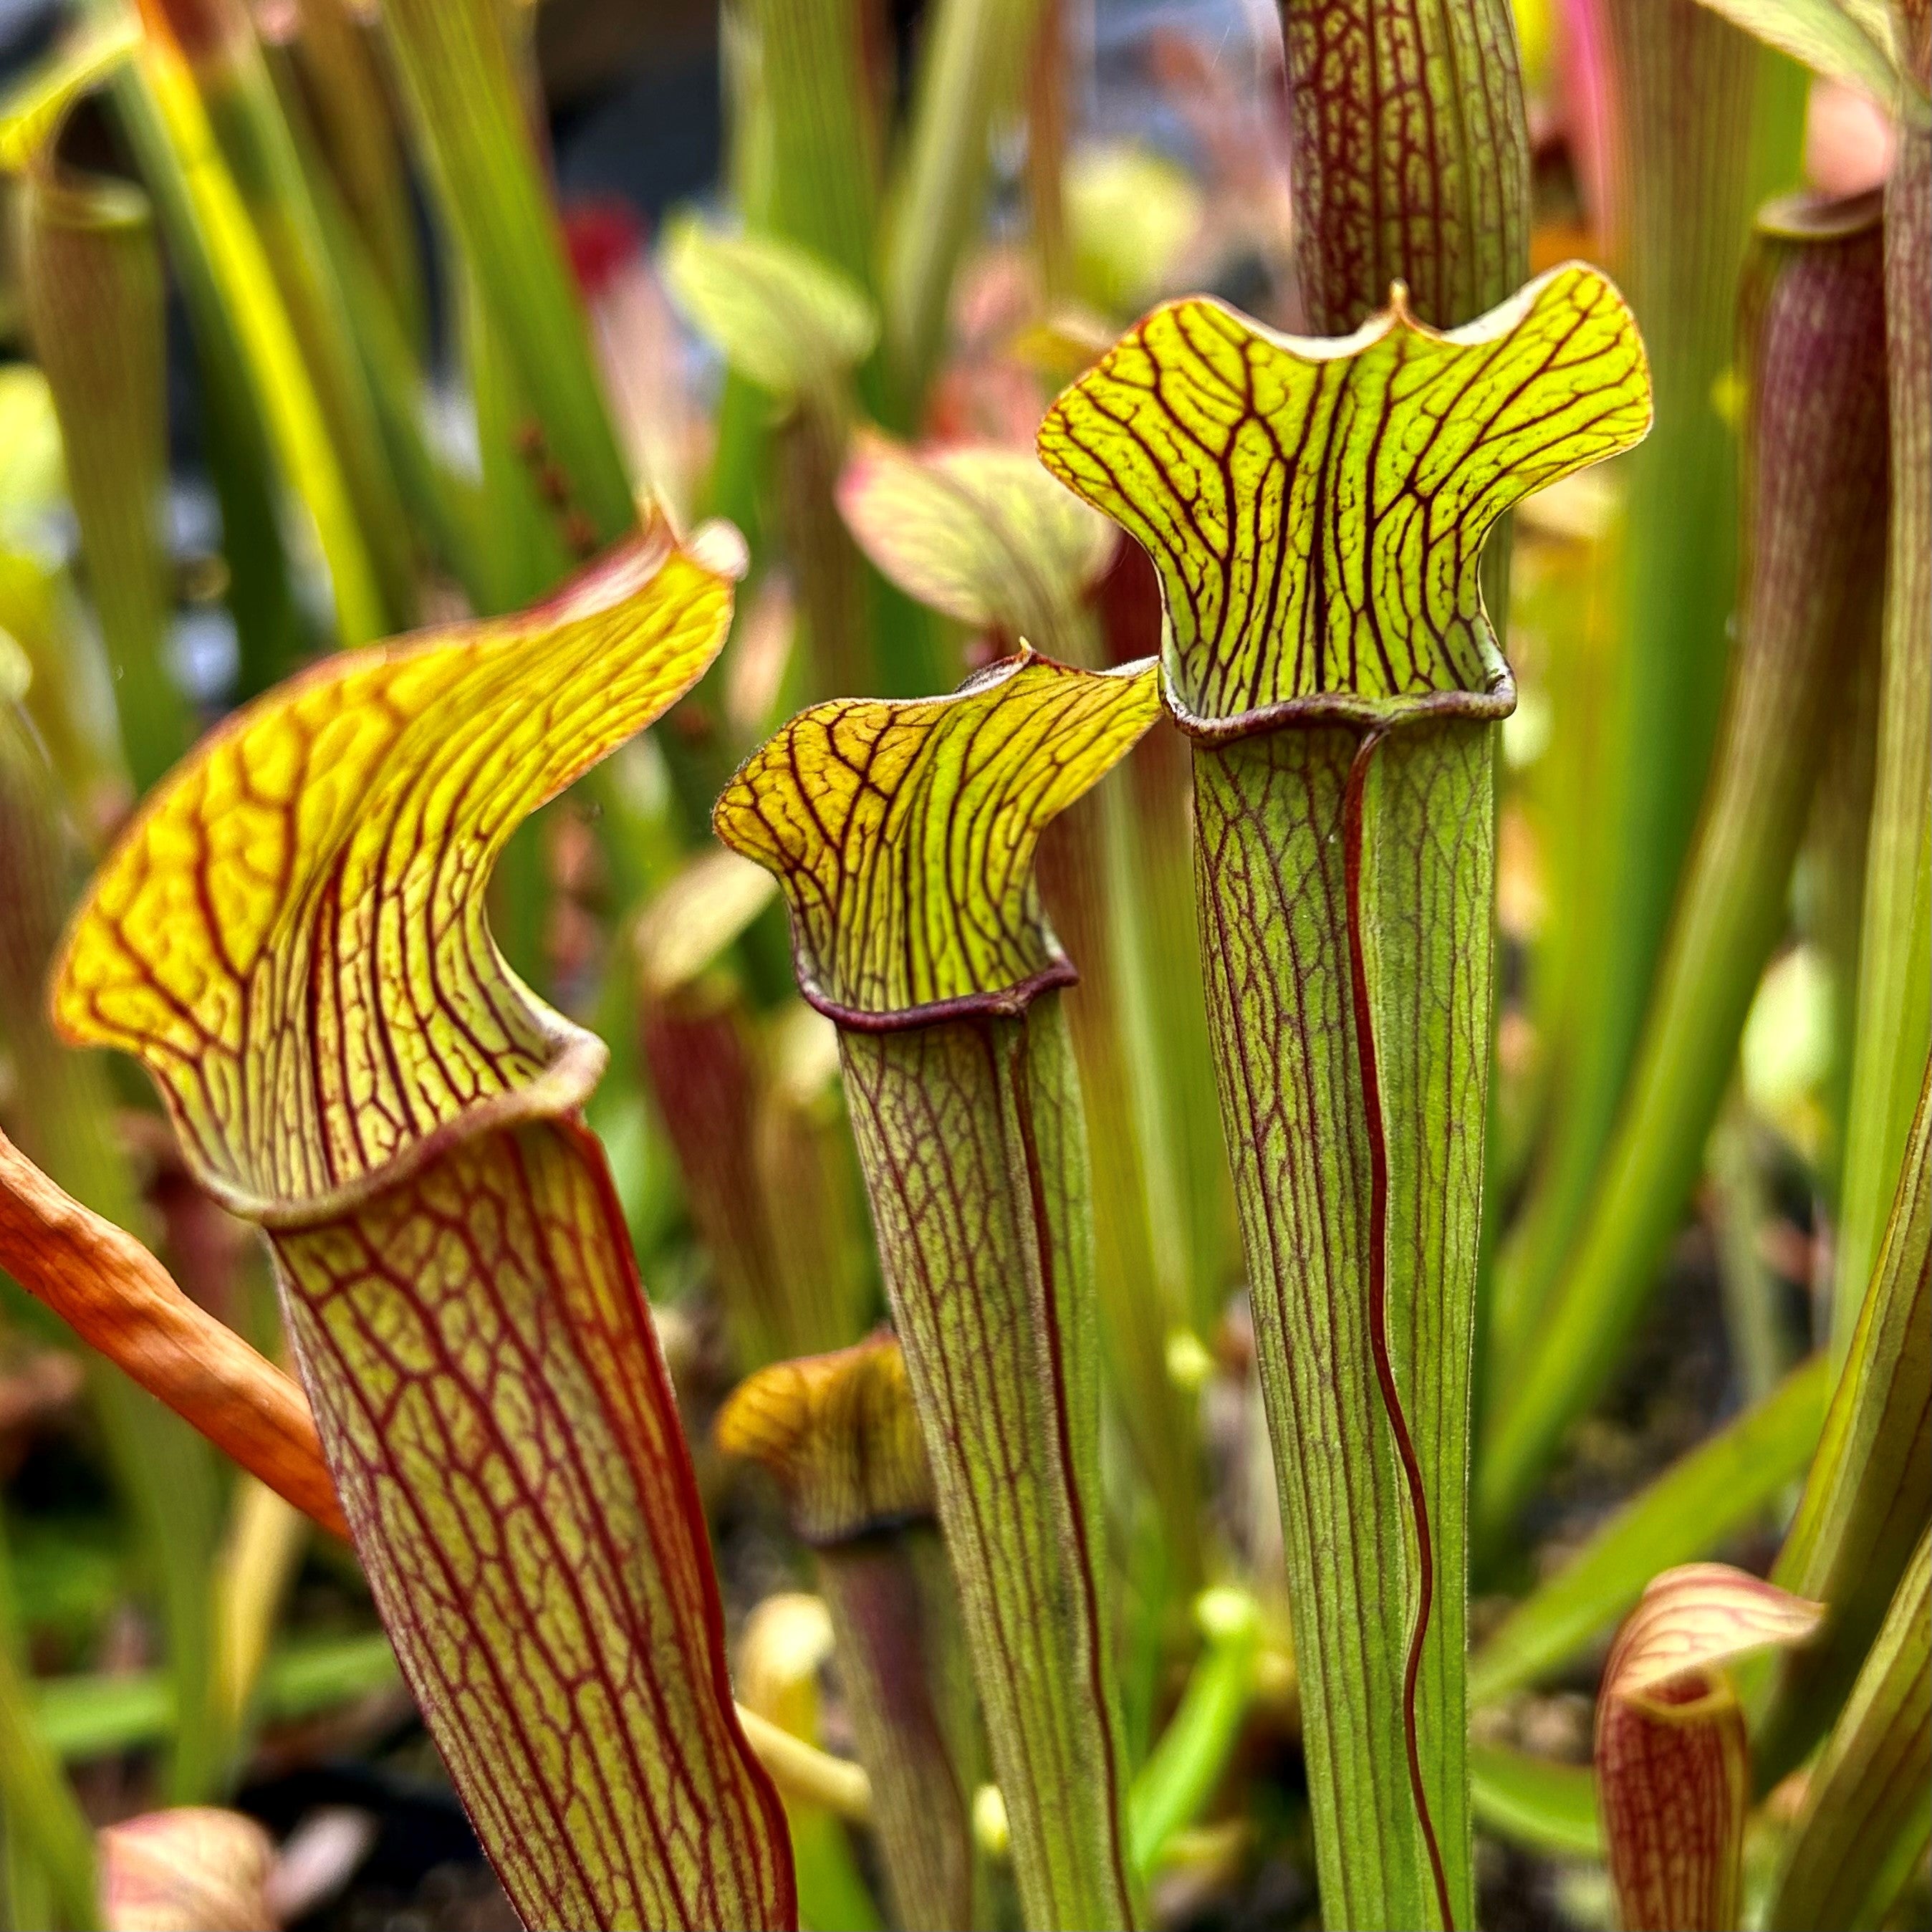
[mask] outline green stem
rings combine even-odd
[[[218,145],[205,107],[187,66],[165,36],[156,35],[119,85],[117,100],[142,164],[169,220],[170,250],[181,263],[205,360],[233,349],[232,365],[244,371],[247,392],[283,475],[308,511],[330,576],[338,636],[347,644],[368,641],[387,629],[380,581],[343,458],[334,446],[326,410],[264,248]],[[88,0],[94,17],[118,21],[123,10],[112,0]],[[242,531],[232,526],[226,533],[231,545],[242,541]]]
[[[1468,1924],[1471,1909],[1462,1674],[1467,1393],[1481,1154],[1489,1004],[1491,737],[1487,724],[1456,720],[1388,733],[1293,728],[1196,750],[1198,853],[1209,1008],[1256,1304],[1256,1327],[1282,1511],[1311,1784],[1329,1795],[1315,1814],[1324,1914],[1331,1924]],[[1391,1161],[1384,1121],[1405,1121],[1420,1157]]]
[[[874,1827],[896,1923],[913,1932],[959,1932],[989,1923],[990,1892],[972,1830],[970,1810],[980,1755],[971,1681],[950,1573],[937,1535],[929,1524],[874,1534],[819,1551],[818,1577],[834,1625],[844,1687],[860,1760],[871,1778]]]
[[[37,1721],[31,1682],[22,1663],[23,1648],[16,1624],[4,1528],[0,1524],[0,1816],[16,1907],[24,1906],[20,1876],[36,1865],[64,1932],[92,1932],[101,1923],[93,1834]]]
[[[1576,934],[1569,1010],[1552,1020],[1556,1107],[1531,1198],[1499,1256],[1488,1389],[1492,1396],[1510,1391],[1588,1210],[1630,1076],[1716,738],[1735,598],[1736,438],[1712,400],[1732,358],[1738,272],[1754,211],[1765,194],[1795,178],[1802,100],[1780,83],[1791,68],[1691,0],[1605,0],[1594,12],[1607,88],[1612,193],[1607,219],[1616,268],[1642,327],[1654,373],[1655,424],[1648,442],[1623,468],[1618,650],[1606,705],[1602,788],[1594,805],[1594,848],[1577,904],[1553,910]]]
[[[1896,1187],[1920,1076],[1932,1036],[1932,734],[1926,727],[1932,712],[1932,329],[1923,295],[1932,270],[1932,130],[1902,126],[1886,195],[1885,225],[1888,361],[1890,374],[1892,493],[1881,676],[1879,752],[1868,851],[1858,1004],[1833,1301],[1832,1346],[1841,1358],[1849,1347]]]
[[[1886,424],[1881,242],[1869,200],[1849,208],[1786,205],[1772,212],[1753,269],[1741,361],[1752,385],[1746,444],[1742,622],[1711,782],[1617,1132],[1604,1148],[1600,1185],[1533,1335],[1516,1348],[1492,1403],[1478,1481],[1479,1534],[1492,1544],[1504,1534],[1568,1428],[1608,1381],[1640,1316],[1701,1168],[1757,981],[1786,924],[1787,886],[1830,734],[1801,723],[1829,713],[1840,687],[1853,683],[1876,627]]]
[[[1222,1588],[1205,1593],[1196,1608],[1206,1642],[1166,1730],[1134,1780],[1130,1799],[1132,1851],[1136,1870],[1150,1874],[1173,1835],[1192,1822],[1224,1774],[1242,1728],[1253,1689],[1254,1667],[1261,1637],[1259,1611],[1253,1599],[1241,1592]]]
[[[113,1101],[104,1066],[62,1048],[43,1018],[44,979],[66,908],[64,854],[38,752],[14,717],[0,717],[0,1016],[19,1079],[34,1101],[16,1123],[23,1151],[76,1198],[124,1228],[140,1226],[140,1204],[112,1135]],[[214,1460],[196,1434],[99,1356],[88,1355],[88,1388],[116,1479],[128,1504],[148,1574],[159,1594],[169,1664],[182,1716],[168,1774],[168,1793],[176,1803],[203,1802],[218,1795],[226,1780],[232,1736],[221,1712],[215,1671],[211,1571],[218,1530]]]
[[[1108,1625],[1100,1611],[1097,1521],[1098,1381],[1084,1128],[1070,1040],[1059,997],[1049,991],[1014,1018],[987,1015],[883,1033],[848,1030],[841,1036],[848,1098],[890,1294],[933,1469],[939,1513],[955,1568],[994,1767],[1011,1826],[1016,1874],[1028,1926],[1131,1927],[1136,1913],[1125,1831],[1125,1785]]]
[[[870,694],[879,685],[868,568],[837,510],[834,494],[844,458],[847,426],[835,410],[813,398],[800,398],[776,433],[773,448],[778,520],[795,579],[808,664],[806,694],[809,698]]]
[[[230,574],[228,603],[237,627],[241,664],[237,698],[253,698],[292,670],[306,639],[295,600],[291,562],[282,531],[280,497],[284,483],[302,494],[305,477],[274,445],[274,418],[262,405],[246,340],[229,306],[230,286],[213,248],[186,167],[171,138],[151,86],[131,66],[118,74],[112,87],[116,114],[159,216],[169,259],[187,310],[200,381],[209,467],[221,508],[224,557]]]
[[[413,620],[417,601],[409,521],[404,514],[342,287],[338,282],[297,147],[251,26],[235,0],[144,0],[172,25],[246,213],[255,228],[292,326],[352,499],[355,514],[380,586],[385,632],[401,629]]]
[[[115,703],[132,780],[144,794],[185,750],[194,733],[187,704],[167,670],[166,646],[172,602],[172,564],[164,542],[166,463],[164,291],[160,261],[146,199],[126,184],[69,176],[50,157],[31,170],[23,190],[22,289],[37,358],[47,377],[60,419],[70,492],[81,530],[92,595],[115,680]]]
[[[447,214],[518,390],[529,401],[567,507],[585,520],[580,554],[622,536],[637,521],[632,492],[592,358],[587,328],[529,130],[512,54],[496,0],[386,0],[382,11],[415,125],[436,180],[440,206]]]
[[[1136,1006],[1138,991],[1162,969],[1145,945],[1138,879],[1128,857],[1131,802],[1121,788],[1109,788],[1070,808],[1048,836],[1040,863],[1047,900],[1073,956],[1084,962],[1082,982],[1067,997],[1068,1016],[1088,1114],[1095,1206],[1096,1277],[1102,1310],[1101,1342],[1115,1408],[1141,1473],[1155,1498],[1176,1588],[1186,1594],[1198,1588],[1203,1574],[1202,1478],[1193,1400],[1173,1382],[1166,1366],[1168,1336],[1190,1312],[1185,1271],[1172,1265],[1178,1215],[1162,1218],[1156,1189],[1171,1196],[1173,1186],[1148,1130],[1157,1120]]]
[[[883,284],[886,362],[910,418],[915,418],[943,346],[953,279],[982,209],[989,160],[988,143],[994,111],[1010,94],[1036,21],[1039,0],[939,0],[928,20],[906,146],[894,186],[885,236]]]
[[[407,172],[370,28],[349,0],[296,0],[300,32],[296,48],[330,176],[336,181],[406,344],[416,353],[426,346],[428,326],[428,304]]]

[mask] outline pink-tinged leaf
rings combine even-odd
[[[838,507],[856,538],[880,572],[913,597],[967,624],[990,628],[1045,650],[1064,649],[1059,640],[1076,607],[1104,567],[1118,539],[1108,524],[1055,483],[1030,452],[973,444],[909,448],[874,434],[860,438],[838,482]]]
[[[1598,1706],[1595,1761],[1609,1862],[1624,1932],[1733,1932],[1738,1923],[1744,1831],[1751,1789],[1744,1718],[1724,1667],[1756,1652],[1804,1643],[1819,1628],[1822,1608],[1724,1564],[1696,1563],[1661,1574],[1622,1625],[1606,1661]]]
[[[104,1924],[108,1932],[271,1932],[276,1922],[267,1898],[267,1886],[274,1861],[274,1846],[261,1825],[238,1812],[212,1808],[185,1807],[148,1813],[102,1828],[98,1834]]]

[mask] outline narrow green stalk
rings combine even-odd
[[[1932,1531],[1922,1534],[1844,1708],[1806,1783],[1804,1799],[1763,1922],[1769,1932],[1806,1932],[1806,1928],[1871,1924],[1863,1912],[1874,1868],[1896,1842],[1908,1838],[1922,1843],[1928,1779],[1932,1780]]]
[[[748,0],[769,122],[770,159],[765,190],[746,212],[754,229],[808,250],[871,294],[876,288],[874,241],[880,193],[880,136],[872,87],[866,69],[868,26],[863,0]]]
[[[1138,943],[1156,968],[1127,975],[1122,988],[1122,1033],[1141,1070],[1136,1100],[1154,1112],[1141,1120],[1142,1144],[1153,1151],[1148,1178],[1160,1276],[1186,1284],[1180,1318],[1200,1335],[1210,1334],[1222,1317],[1230,1286],[1240,1278],[1239,1232],[1212,1063],[1196,910],[1191,820],[1191,755],[1181,734],[1156,731],[1138,746],[1124,774],[1128,799],[1125,837],[1109,836],[1107,860],[1132,878]],[[1123,543],[1095,591],[1106,662],[1118,664],[1159,651],[1162,620],[1159,584],[1143,552]]]
[[[1504,1535],[1567,1430],[1614,1372],[1700,1174],[1756,983],[1786,926],[1788,886],[1830,734],[1803,723],[1827,716],[1875,640],[1882,565],[1886,420],[1882,245],[1876,201],[1868,196],[1847,207],[1785,202],[1768,211],[1748,279],[1739,362],[1750,386],[1744,447],[1741,628],[1709,788],[1617,1131],[1604,1150],[1601,1178],[1572,1255],[1492,1402],[1477,1486],[1480,1535],[1492,1542]]]
[[[1825,1096],[1828,1136],[1821,1156],[1820,1190],[1834,1223],[1840,1205],[1852,1070],[1869,832],[1876,780],[1881,651],[1867,652],[1857,677],[1842,695],[1818,780],[1798,870],[1794,909],[1800,931],[1826,965],[1832,1000],[1833,1050]]]
[[[330,577],[338,637],[346,644],[368,641],[385,629],[382,590],[343,457],[334,447],[322,398],[306,362],[301,338],[278,289],[269,259],[222,153],[191,73],[167,36],[148,37],[118,100],[146,174],[179,217],[169,219],[170,251],[187,253],[190,296],[200,283],[223,311],[223,334],[232,335],[255,410],[260,412],[281,471],[310,514]],[[94,14],[111,20],[122,12],[113,0],[88,0]],[[201,342],[204,357],[214,355],[216,338],[210,333]]]
[[[845,1347],[864,1331],[868,1284],[857,1258],[861,1245],[842,1179],[772,1119],[773,1076],[769,1047],[732,956],[746,930],[777,896],[768,875],[716,851],[696,861],[648,905],[637,929],[636,1022],[640,1061],[679,1167],[689,1214],[709,1256],[734,1360],[745,1373],[784,1358]],[[768,1174],[764,1166],[768,1150],[792,1170]]]
[[[436,181],[440,205],[450,222],[520,394],[527,401],[535,462],[553,476],[568,546],[580,556],[623,535],[636,524],[636,506],[591,352],[586,326],[524,112],[514,61],[497,0],[382,0],[381,14],[418,135]]]
[[[392,307],[405,342],[418,353],[427,346],[428,301],[402,146],[368,27],[350,0],[298,0],[298,35],[296,47],[329,173],[336,182]]]
[[[759,1043],[761,1078],[751,1128],[757,1189],[770,1215],[776,1268],[785,1306],[801,1311],[801,1332],[839,1340],[858,1334],[875,1318],[880,1304],[878,1271],[842,1096],[836,1030],[805,1003],[792,998],[765,1016]]]
[[[1066,1006],[1089,1118],[1102,1349],[1114,1407],[1159,1508],[1176,1587],[1190,1596],[1203,1579],[1202,1482],[1194,1404],[1167,1372],[1168,1336],[1189,1320],[1198,1299],[1196,1256],[1187,1246],[1167,1110],[1162,1106],[1148,989],[1172,976],[1172,956],[1154,951],[1134,801],[1126,784],[1107,788],[1070,808],[1047,834],[1040,862],[1044,900],[1084,974]],[[873,564],[907,595],[976,630],[1022,639],[1061,661],[1097,669],[1103,649],[1087,603],[1118,540],[1102,519],[1073,500],[1023,452],[978,446],[906,448],[868,436],[841,479],[838,507]],[[1191,874],[1186,924],[1166,934],[1192,954]]]
[[[1074,975],[1042,918],[1030,866],[1042,826],[1097,781],[1153,721],[1154,673],[1086,674],[1027,653],[986,674],[947,700],[826,704],[802,714],[747,763],[718,804],[719,836],[777,874],[789,900],[801,987],[840,1026],[847,1093],[890,1297],[923,1435],[1012,1840],[1016,1877],[1030,1928],[1130,1926],[1136,1914],[1109,1622],[1102,1607],[1098,1484],[1099,1394],[1090,1185],[1078,1080],[1059,991]]]
[[[35,1867],[63,1932],[92,1932],[101,1922],[93,1833],[39,1725],[17,1623],[4,1526],[0,1523],[0,1826],[16,1910],[25,1906],[20,1878],[24,1870]],[[24,1932],[30,1922],[22,1915],[16,1922]]]
[[[351,542],[352,531],[335,532],[326,517],[333,496],[298,463],[286,430],[292,406],[263,398],[260,369],[251,358],[256,339],[230,306],[233,266],[219,254],[202,216],[204,202],[169,130],[153,86],[137,67],[118,73],[111,88],[113,108],[159,218],[168,258],[188,314],[200,379],[210,472],[220,506],[230,608],[236,624],[241,664],[237,697],[251,698],[292,670],[307,638],[294,592],[292,565],[281,525],[281,498],[286,488],[307,505],[324,544]]]
[[[773,482],[779,530],[793,568],[808,660],[810,698],[870,694],[880,688],[868,572],[838,513],[834,493],[845,454],[848,425],[808,405],[795,411],[779,427],[776,437]]]
[[[138,0],[156,59],[181,68],[195,90],[278,291],[317,400],[380,588],[383,630],[398,630],[413,620],[417,601],[409,526],[395,485],[348,312],[297,148],[242,0]]]
[[[1139,1471],[1156,1502],[1172,1587],[1184,1598],[1198,1587],[1204,1572],[1203,1483],[1194,1399],[1168,1372],[1168,1340],[1189,1318],[1196,1300],[1187,1257],[1176,1253],[1175,1178],[1160,1135],[1165,1124],[1155,1102],[1144,1011],[1136,1011],[1137,997],[1166,969],[1149,944],[1139,878],[1133,868],[1132,803],[1124,784],[1075,806],[1048,836],[1040,868],[1046,900],[1075,955],[1086,963],[1081,985],[1067,998],[1069,1021],[1088,1108],[1095,1205],[1096,1276],[1102,1310],[1102,1345],[1113,1404]]]
[[[1798,1352],[1784,1317],[1784,1283],[1766,1250],[1765,1234],[1774,1226],[1777,1208],[1768,1168],[1772,1156],[1767,1130],[1752,1118],[1735,1085],[1708,1142],[1707,1163],[1712,1220],[1727,1343],[1743,1400],[1754,1405],[1770,1394]]]
[[[405,320],[363,234],[352,219],[332,177],[321,170],[311,142],[304,144],[308,185],[320,228],[344,296],[346,310],[387,458],[394,471],[398,491],[430,550],[457,580],[474,610],[487,610],[494,578],[484,560],[478,500],[472,486],[457,477],[432,447],[424,411],[428,387],[422,364],[410,343]]]
[[[122,1227],[138,1227],[141,1210],[125,1162],[112,1140],[113,1099],[104,1066],[62,1048],[44,1018],[46,972],[68,906],[66,851],[38,747],[15,716],[0,712],[0,1022],[22,1090],[33,1097],[14,1124],[23,1150],[72,1193]],[[214,1665],[213,1604],[209,1579],[218,1526],[213,1457],[192,1431],[99,1357],[88,1356],[88,1390],[116,1480],[128,1504],[146,1571],[157,1594],[180,1719],[166,1779],[175,1802],[203,1802],[218,1794],[227,1778],[232,1738],[222,1714]]]
[[[872,1778],[875,1823],[897,1923],[910,1932],[963,1932],[990,1922],[991,1890],[971,1827],[970,1807],[981,1757],[970,1671],[953,1580],[937,1529],[918,1525],[819,1552],[818,1576],[837,1633],[844,1689],[861,1757]]]
[[[1816,1355],[1790,1372],[1766,1398],[1691,1450],[1608,1520],[1563,1567],[1519,1603],[1473,1653],[1468,1672],[1470,1705],[1475,1709],[1554,1673],[1576,1658],[1634,1604],[1657,1570],[1713,1556],[1772,1510],[1781,1494],[1803,1474],[1818,1444],[1829,1392],[1828,1364]]]
[[[21,195],[21,270],[29,331],[60,418],[70,494],[80,527],[92,597],[114,677],[116,704],[130,776],[142,793],[184,752],[194,734],[187,703],[166,668],[166,646],[172,604],[172,565],[164,538],[167,460],[162,273],[147,203],[136,188],[65,171],[49,150],[29,168]]]
[[[982,211],[989,162],[988,143],[995,112],[1013,95],[1020,58],[1031,41],[1039,0],[939,0],[929,15],[905,145],[893,182],[885,233],[882,285],[886,364],[913,418],[941,353],[954,278]]]
[[[1173,1834],[1192,1822],[1225,1774],[1250,1705],[1261,1634],[1259,1607],[1246,1592],[1224,1587],[1204,1592],[1196,1604],[1196,1618],[1205,1642],[1172,1718],[1134,1781],[1130,1798],[1132,1854],[1136,1870],[1144,1876],[1154,1871]]]
[[[1028,58],[1025,94],[1027,149],[1024,178],[1040,302],[1048,313],[1066,299],[1072,280],[1072,249],[1067,230],[1065,187],[1067,140],[1069,65],[1065,0],[1038,0],[1038,19]]]
[[[1242,1216],[1282,1515],[1324,1913],[1334,1924],[1468,1924],[1472,1904],[1462,1673],[1469,1354],[1481,1213],[1482,1129],[1490,1056],[1492,721],[1512,707],[1514,690],[1477,590],[1483,540],[1522,495],[1640,439],[1648,421],[1648,377],[1629,313],[1600,275],[1574,267],[1547,275],[1481,324],[1442,338],[1397,308],[1342,346],[1280,337],[1204,298],[1159,308],[1050,410],[1040,438],[1046,466],[1120,523],[1154,556],[1167,598],[1165,680],[1169,715],[1192,740],[1202,940],[1224,1118]]]
[[[1571,929],[1576,962],[1568,1010],[1553,1017],[1554,1112],[1528,1203],[1499,1255],[1488,1387],[1496,1395],[1510,1389],[1588,1208],[1629,1076],[1716,739],[1735,598],[1736,438],[1712,399],[1732,358],[1738,273],[1754,210],[1766,194],[1795,179],[1803,94],[1787,84],[1791,68],[1689,0],[1599,0],[1576,12],[1606,82],[1610,203],[1604,213],[1611,260],[1643,330],[1654,370],[1657,428],[1642,452],[1623,466],[1617,650],[1606,706],[1601,788],[1592,805],[1593,854],[1578,902],[1552,912]]]
[[[1830,1605],[1832,1619],[1819,1644],[1786,1661],[1769,1708],[1756,1729],[1756,1769],[1766,1786],[1804,1757],[1832,1720],[1872,1640],[1918,1532],[1932,1514],[1932,1413],[1925,1397],[1932,1376],[1932,1076],[1922,1089],[1893,1212],[1800,1505],[1772,1575],[1783,1586]]]
[[[556,517],[539,493],[527,446],[531,412],[519,386],[512,359],[476,273],[464,264],[458,274],[458,307],[463,360],[476,417],[480,460],[484,611],[513,610],[543,596],[567,576],[572,560]]]
[[[1921,122],[1899,129],[1898,151],[1885,200],[1886,313],[1892,415],[1892,496],[1880,698],[1879,750],[1868,853],[1858,992],[1833,1304],[1833,1348],[1841,1357],[1848,1348],[1896,1186],[1918,1080],[1932,1038],[1932,326],[1924,295],[1932,273],[1932,131]],[[1916,76],[1922,104],[1925,76]]]

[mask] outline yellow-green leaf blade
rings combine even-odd
[[[228,720],[157,792],[102,872],[70,930],[56,990],[56,1017],[72,1038],[118,1046],[142,1058],[161,1084],[191,1154],[211,1186],[259,1214],[315,1208],[482,1106],[522,1113],[552,1111],[582,1098],[602,1064],[600,1046],[534,1000],[503,968],[483,924],[482,884],[516,823],[680,696],[718,651],[729,618],[733,560],[720,568],[656,533],[621,550],[536,611],[332,660]]]
[[[988,1010],[1015,1010],[1029,990],[1071,976],[1041,909],[1030,862],[1044,824],[1096,782],[1154,722],[1158,701],[1152,664],[1089,674],[1024,652],[940,699],[831,702],[803,712],[744,764],[718,802],[714,822],[721,838],[778,875],[790,904],[801,986],[835,1018],[890,1018],[970,1004]]]
[[[1040,431],[1041,459],[1070,487],[1117,520],[1149,550],[1162,577],[1172,632],[1165,653],[1168,687],[1179,712],[1212,730],[1290,705],[1366,722],[1420,700],[1501,693],[1508,677],[1477,587],[1481,544],[1504,510],[1534,490],[1640,441],[1649,423],[1647,364],[1630,312],[1604,277],[1576,265],[1552,272],[1480,320],[1446,335],[1421,327],[1400,304],[1340,342],[1282,337],[1215,302],[1196,298],[1158,308],[1054,404]]]

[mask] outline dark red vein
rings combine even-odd
[[[1087,1637],[1088,1689],[1105,1735],[1110,1731],[1110,1703],[1104,1675],[1106,1633],[1098,1604],[1094,1570],[1071,1430],[1053,1254],[1051,1213],[1034,1126],[1027,1043],[1017,1036],[1010,1046],[1008,1074],[1027,1174],[1041,1297],[1041,1311],[1048,1349],[1059,1473],[1076,1549],[1076,1567]],[[1119,1826],[1123,1813],[1118,1786],[1118,1766],[1110,1735],[1103,1754],[1109,1859],[1118,1896],[1124,1903],[1132,1899]],[[988,1028],[986,1044],[993,1051]]]
[[[1350,766],[1344,793],[1343,832],[1351,987],[1360,1078],[1371,1159],[1369,1306],[1370,1339],[1377,1379],[1408,1489],[1418,1546],[1418,1600],[1403,1677],[1403,1721],[1412,1800],[1425,1841],[1444,1932],[1454,1932],[1454,1919],[1447,1876],[1421,1770],[1416,1711],[1418,1680],[1432,1606],[1434,1586],[1432,1534],[1422,1472],[1394,1374],[1388,1341],[1386,1225],[1389,1190],[1388,1153],[1363,942],[1361,889],[1363,796],[1370,761],[1387,734],[1378,729],[1366,734]]]

